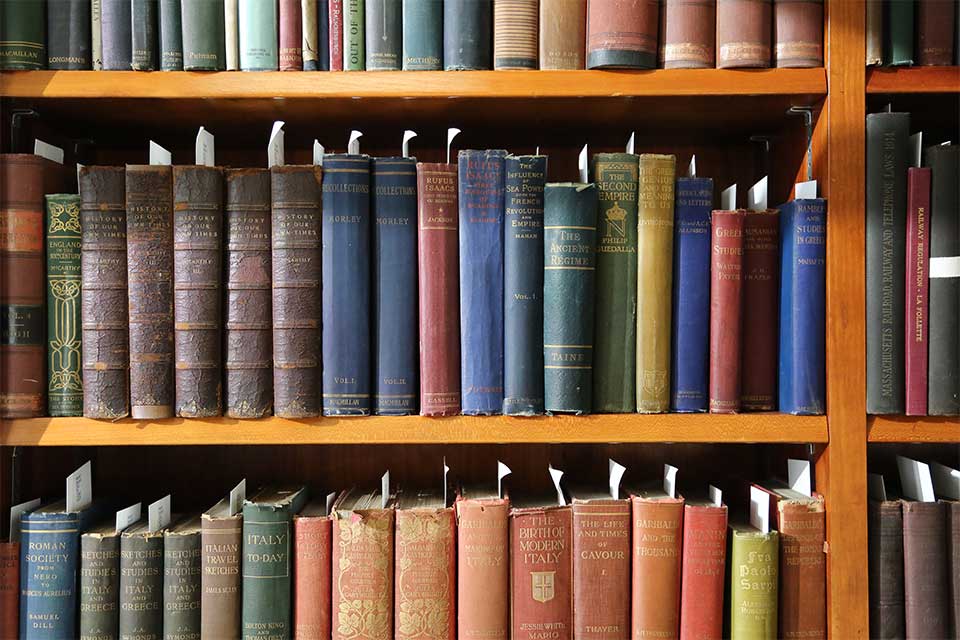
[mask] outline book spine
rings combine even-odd
[[[375,286],[374,304],[375,314],[374,411],[380,415],[409,415],[418,413],[419,365],[418,357],[417,226],[417,185],[416,162],[413,158],[381,158],[373,161],[372,185],[374,282]]]
[[[401,70],[403,58],[402,37],[402,7],[401,0],[366,0],[365,15],[365,47],[366,69],[372,71],[380,71]]]
[[[928,412],[932,415],[960,415],[960,302],[960,187],[957,178],[960,173],[960,146],[954,144],[946,146],[940,145],[926,150],[926,163],[931,169],[931,182],[929,312],[929,373]]]
[[[298,640],[322,640],[329,639],[331,635],[331,603],[332,521],[329,517],[296,517],[294,521],[294,541],[293,636]]]
[[[326,71],[331,69],[330,42],[330,12],[331,0],[317,0],[317,16],[318,20],[317,35],[317,65],[316,70]]]
[[[723,618],[724,586],[727,546],[727,508],[723,506],[698,506],[686,504],[684,514],[682,555],[679,640],[698,640],[719,639],[723,637]]]
[[[661,14],[661,44],[660,57],[663,68],[713,68],[715,64],[716,34],[716,0],[665,0]]]
[[[911,66],[914,62],[914,14],[915,4],[914,0],[887,0],[884,4],[885,39],[884,44],[884,64],[891,66]]]
[[[224,0],[224,30],[225,52],[225,69],[235,71],[240,69],[239,21],[239,0]]]
[[[80,168],[79,189],[81,198],[80,225],[82,232],[81,263],[81,299],[83,416],[90,418],[113,419],[129,415],[129,362],[126,213],[125,202],[125,171],[123,167],[91,167]]]
[[[453,640],[457,639],[456,594],[456,526],[453,508],[433,510],[399,510],[396,515],[395,560],[394,588],[395,592],[394,619],[398,622],[394,636],[395,640],[418,640],[425,638]]]
[[[242,515],[228,517],[212,518],[204,516],[201,525],[201,616],[200,620],[201,638],[214,640],[220,638],[239,638],[241,633],[241,571]]]
[[[572,637],[582,640],[615,640],[630,637],[631,542],[631,508],[628,500],[610,500],[587,503],[574,503],[572,508],[573,586],[573,600],[574,622]]]
[[[224,0],[182,0],[182,24],[183,68],[188,71],[212,71],[226,69],[225,54],[225,7]]]
[[[164,541],[162,533],[142,533],[135,535],[122,534],[120,542],[119,619],[119,640],[160,640],[163,636],[163,590],[164,568]]]
[[[705,412],[708,408],[709,323],[710,293],[711,215],[713,199],[713,181],[708,178],[678,178],[676,186],[676,204],[674,234],[673,330],[672,336],[671,385],[671,410],[678,412]]]
[[[869,601],[869,628],[871,637],[886,640],[905,638],[904,599],[903,523],[901,505],[899,501],[872,502],[868,503],[868,551]]]
[[[226,416],[233,418],[259,418],[269,415],[273,406],[272,299],[271,275],[272,271],[271,248],[271,177],[268,169],[235,169],[226,171],[225,233],[226,295],[224,382],[224,402]]]
[[[276,166],[271,169],[272,235],[272,301],[274,414],[280,417],[298,418],[319,416],[321,407],[321,297],[319,292],[321,280],[321,196],[322,172],[318,166]]]
[[[19,637],[23,640],[43,640],[75,637],[76,632],[76,615],[78,608],[77,580],[80,551],[80,517],[79,513],[50,512],[46,513],[30,513],[24,516],[21,523],[20,558],[20,590]]]
[[[365,0],[343,0],[343,46],[343,71],[362,71],[366,69],[365,53]]]
[[[48,416],[81,416],[83,409],[83,392],[81,374],[81,251],[80,196],[71,194],[46,195],[46,291],[48,315],[47,320],[47,374]]]
[[[132,33],[131,0],[101,0],[101,24],[102,70],[130,70],[132,62]]]
[[[165,536],[164,545],[164,555],[163,602],[164,606],[163,625],[165,640],[201,640],[201,535],[199,531],[184,534],[172,533],[168,531]]]
[[[637,201],[639,157],[633,154],[619,153],[603,153],[594,155],[592,169],[598,195],[598,221],[595,293],[595,328],[593,366],[593,411],[601,413],[631,413],[636,411],[637,273],[638,266],[637,247],[638,222],[637,215]]]
[[[0,3],[0,70],[31,70],[44,69],[47,65],[45,7],[46,3],[41,1],[17,2],[6,0]]]
[[[302,15],[301,0],[279,0],[278,8],[279,20],[279,71],[297,71],[304,70],[302,45],[305,26],[302,21]]]
[[[291,638],[291,573],[293,565],[291,555],[293,549],[291,537],[292,529],[292,514],[289,506],[260,505],[248,503],[243,508],[242,578],[242,640],[252,640],[262,637],[264,629],[268,629],[271,635],[283,638]]]
[[[319,71],[318,60],[319,53],[318,30],[318,0],[298,0],[300,11],[300,18],[302,30],[302,36],[300,45],[302,57],[302,71]]]
[[[774,0],[774,49],[775,67],[780,68],[792,68],[823,67],[823,0]]]
[[[866,62],[867,66],[873,66],[882,64],[883,60],[883,38],[884,4],[881,2],[866,2]]]
[[[556,70],[561,69],[580,70],[585,68],[586,21],[587,0],[540,0],[539,15],[539,68],[545,70]]]
[[[791,201],[781,209],[781,247],[779,369],[779,410],[785,413],[819,415],[826,411],[825,353],[826,310],[826,201],[822,199]]]
[[[503,243],[504,217],[504,162],[507,152],[500,150],[478,151],[466,150],[459,153],[459,201],[461,368],[462,413],[473,415],[486,415],[501,413],[503,401]]]
[[[808,639],[817,640],[827,640],[826,596],[826,556],[824,552],[825,536],[825,513],[822,501],[810,501],[798,502],[781,500],[778,505],[777,522],[780,538],[779,638],[790,640]]]
[[[595,257],[598,198],[595,185],[571,184],[547,184],[545,188],[544,229],[544,363],[545,407],[546,412],[590,413],[592,403],[592,378],[594,323],[593,311],[595,295]]]
[[[683,498],[654,501],[631,497],[632,541],[631,615],[633,638],[677,638],[679,626],[684,503]]]
[[[538,8],[539,0],[495,0],[493,24],[494,34],[494,69],[538,69]]]
[[[509,502],[505,499],[495,500],[460,500],[456,503],[457,525],[457,595],[458,637],[464,640],[508,640],[510,611],[509,606],[510,581],[509,564],[510,545],[509,540]],[[485,594],[483,598],[475,597],[479,590]]]
[[[716,53],[717,68],[767,68],[771,64],[772,0],[717,0]]]
[[[759,532],[741,532],[733,531],[730,549],[730,635],[731,639],[750,638],[775,638],[778,631],[778,591],[779,539],[776,530],[763,534]]]
[[[329,17],[328,21],[329,53],[329,69],[332,71],[339,71],[343,70],[343,47],[344,43],[343,36],[344,27],[343,0],[329,0]]]
[[[775,209],[761,212],[750,211],[746,214],[744,223],[742,276],[742,308],[741,369],[741,409],[751,411],[769,411],[777,408],[778,333],[779,242],[779,214]]]
[[[131,69],[139,71],[153,71],[158,69],[159,21],[158,23],[159,0],[131,0]]]
[[[322,236],[323,356],[323,413],[328,416],[353,415],[369,415],[372,409],[371,366],[371,265],[370,158],[351,154],[325,157],[323,176]]]
[[[136,419],[156,419],[174,417],[174,247],[172,173],[170,166],[127,165],[126,173],[127,251],[130,361],[131,416]]]
[[[158,9],[159,13],[160,37],[160,71],[172,71],[183,70],[183,50],[181,4],[180,0],[160,0]]]
[[[909,117],[907,113],[880,113],[867,115],[866,174],[866,339],[867,412],[873,414],[901,414],[904,410],[904,310],[906,251],[906,193]]]
[[[83,70],[91,68],[91,3],[87,0],[61,0],[48,3],[47,12],[48,68],[52,70]]]
[[[712,218],[709,378],[709,408],[711,413],[736,413],[740,407],[740,375],[741,315],[744,211],[713,211]]]
[[[16,542],[0,542],[0,638],[18,638],[19,628],[19,567],[20,544]]]
[[[112,535],[82,534],[80,545],[79,616],[79,639],[84,640],[117,640],[119,631],[120,547],[120,535]]]
[[[947,638],[948,618],[948,588],[947,565],[945,561],[946,545],[946,512],[944,502],[922,502],[904,501],[902,505],[903,516],[904,608],[906,638]]]
[[[91,65],[93,70],[103,70],[102,23],[102,0],[91,0],[90,5],[90,26],[91,44],[90,49]]]
[[[572,516],[571,507],[512,509],[510,516],[511,600],[511,640],[533,640],[540,637],[544,629],[549,629],[553,637],[559,640],[573,640],[573,633]]]
[[[536,415],[544,412],[543,365],[543,233],[544,187],[546,178],[547,160],[546,156],[508,156],[505,161],[504,310],[504,390],[503,413],[507,415]]]
[[[422,415],[454,415],[459,413],[461,401],[460,386],[459,266],[458,259],[458,178],[456,165],[419,163],[417,167],[418,191],[418,234],[420,386],[420,411]]]
[[[917,0],[916,4],[917,38],[917,64],[921,66],[948,66],[953,63],[954,53],[954,43],[955,17],[957,9],[956,2],[929,0]]]
[[[402,70],[409,71],[443,70],[443,0],[402,0]]]
[[[443,0],[443,55],[444,69],[449,71],[466,70],[491,70],[492,14],[493,0]]]
[[[278,48],[278,0],[239,0],[238,12],[239,48],[239,68],[243,71],[275,71],[279,69]]]
[[[393,605],[395,511],[391,508],[350,513],[346,518],[336,519],[333,524],[333,541],[332,582],[335,586],[332,601],[333,621],[333,640],[391,640],[394,628]],[[355,615],[358,609],[364,615]]]
[[[948,587],[950,595],[949,608],[949,632],[954,639],[960,636],[960,500],[944,501],[947,512],[946,523],[947,551],[947,574],[950,581]]]
[[[604,2],[588,2],[588,8],[586,45],[587,57],[586,65],[588,69],[611,68],[653,69],[657,66],[659,14],[659,0],[608,0]]]

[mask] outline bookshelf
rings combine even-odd
[[[866,90],[870,94],[960,94],[960,67],[951,67],[912,67],[872,68],[868,70]]]
[[[960,444],[960,419],[956,416],[869,416],[868,421],[868,438],[871,443],[881,442],[896,443],[945,443]]]

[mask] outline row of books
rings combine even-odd
[[[444,70],[631,68],[665,68],[816,67],[823,66],[823,0],[709,0],[703,1],[559,0],[0,0],[0,69],[214,70],[371,70]]]
[[[870,0],[866,3],[867,15],[866,64],[890,66],[941,66],[960,65],[960,3],[956,0]]]
[[[947,143],[923,148],[922,134],[910,135],[910,114],[889,112],[867,115],[866,234],[867,411],[873,414],[960,415],[960,215],[960,146]]]
[[[326,155],[321,166],[274,166],[271,170],[183,166],[81,167],[78,195],[47,195],[44,222],[44,177],[58,166],[32,154],[3,156],[4,220],[22,232],[0,257],[11,281],[5,299],[16,327],[3,347],[3,413],[8,417],[82,415],[101,419],[227,416],[238,418],[368,415],[540,414],[553,413],[777,410],[816,415],[824,412],[826,202],[814,196],[789,202],[779,209],[714,210],[712,179],[676,176],[674,155],[602,153],[593,158],[594,183],[546,183],[547,157],[461,150],[458,164],[418,163],[412,157],[376,158],[356,154]]]

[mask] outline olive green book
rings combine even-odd
[[[348,71],[362,71],[366,69],[365,54],[365,0],[343,0],[343,70]]]
[[[75,194],[51,194],[46,196],[46,219],[47,307],[48,311],[47,350],[48,402],[50,417],[82,416],[83,411],[83,394],[81,372],[81,250],[80,197]]]
[[[778,625],[779,541],[777,531],[762,532],[749,524],[730,523],[730,592],[729,639],[734,640],[772,640],[777,637]]]

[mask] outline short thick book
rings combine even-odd
[[[0,637],[7,638],[17,638],[19,631],[19,559],[20,543],[6,541],[0,543]]]
[[[121,639],[134,637],[158,640],[163,636],[163,619],[164,607],[163,594],[164,564],[164,530],[150,531],[146,519],[132,525],[121,534],[120,547],[120,592],[119,635]]]
[[[116,530],[114,521],[110,520],[83,533],[80,540],[79,615],[78,635],[81,640],[92,640],[96,638],[118,639],[119,626],[120,552],[120,534]]]
[[[755,640],[778,637],[778,595],[779,539],[778,532],[772,530],[765,533],[747,524],[731,523],[729,532],[730,543],[730,567],[729,634],[732,640]]]
[[[780,281],[779,264],[780,247],[779,228],[779,214],[777,210],[747,211],[744,222],[742,284],[741,399],[741,408],[746,411],[769,411],[777,408],[778,332],[778,290]]]
[[[740,366],[742,331],[741,325],[743,256],[745,211],[717,211],[712,212],[710,323],[709,409],[711,413],[736,413],[740,407]]]
[[[48,48],[47,68],[54,70],[83,70],[91,68],[91,3],[87,0],[57,0],[47,3],[47,30]]]
[[[774,0],[774,66],[779,68],[823,67],[823,0]]]
[[[375,71],[401,70],[403,54],[402,45],[403,32],[402,25],[402,0],[366,0],[365,15],[365,48],[366,70]]]
[[[300,0],[279,0],[278,7],[279,34],[278,39],[278,62],[280,71],[303,71],[303,54],[302,50],[304,26],[302,22],[301,4]]]
[[[460,490],[455,505],[457,525],[456,533],[457,537],[457,636],[464,640],[507,639],[509,635],[510,606],[509,539],[509,500],[498,496],[496,492],[467,487]],[[478,590],[483,593],[485,597],[475,597]]]
[[[443,0],[402,0],[402,70],[410,71],[443,70]]]
[[[160,50],[160,70],[165,71],[183,70],[183,56],[182,27],[181,0],[159,0]]]
[[[771,58],[772,6],[773,0],[717,0],[716,47],[717,45],[716,64],[717,68],[765,68],[770,66]]]
[[[37,0],[4,0],[0,5],[0,70],[34,70],[46,68],[47,61],[46,42],[45,2]]]
[[[568,69],[577,70],[585,68],[586,12],[587,0],[540,0],[539,15],[539,68],[545,70]]]
[[[343,4],[343,71],[365,71],[365,0],[342,0]]]
[[[183,69],[189,71],[212,71],[226,69],[225,32],[225,13],[224,0],[181,0],[182,14]]]
[[[331,637],[331,606],[332,518],[322,497],[319,501],[310,501],[293,520],[294,542],[293,637],[305,640],[324,640]]]
[[[493,0],[443,0],[443,15],[444,69],[450,71],[491,69],[492,16],[493,12]]]
[[[231,515],[229,498],[224,498],[201,516],[201,605],[200,630],[202,638],[239,638],[241,631],[241,561],[243,512]]]
[[[905,637],[904,606],[904,568],[903,553],[904,547],[902,506],[899,500],[869,501],[868,508],[869,627],[871,638],[890,640]]]
[[[239,0],[238,10],[239,50],[239,68],[244,71],[260,71],[279,70],[279,58],[278,23],[279,19],[278,0]]]
[[[494,69],[538,69],[538,10],[539,0],[494,0]]]
[[[679,629],[684,503],[683,497],[671,497],[661,489],[632,491],[630,500],[632,517],[631,614],[633,638],[676,638]]]
[[[101,26],[102,70],[130,70],[132,61],[132,35],[131,0],[101,0]]]
[[[716,18],[716,0],[665,0],[661,12],[660,43],[660,58],[663,68],[713,68],[715,64]]]
[[[909,167],[908,172],[906,263],[905,324],[905,415],[926,415],[928,387],[929,306],[930,226],[930,190],[931,172],[929,168]]]
[[[902,504],[903,518],[904,613],[907,638],[946,638],[949,623],[948,594],[946,519],[945,502],[919,502],[904,500]]]
[[[909,66],[914,63],[915,7],[915,0],[885,0],[884,5],[884,64],[890,66]]]
[[[131,69],[139,71],[154,71],[159,69],[159,54],[158,47],[160,43],[159,0],[130,0],[131,30],[132,43],[131,56]]]
[[[956,2],[937,0],[917,0],[915,5],[917,26],[916,61],[919,66],[948,66],[953,64],[954,50],[955,19],[957,10]]]
[[[588,69],[601,68],[618,68],[651,69],[656,68],[658,51],[659,5],[658,0],[588,0],[587,17],[586,65]]]
[[[201,558],[202,554],[201,535],[201,516],[197,515],[193,517],[185,517],[165,531],[164,537],[163,618],[164,638],[192,640],[199,640],[201,636]]]
[[[727,530],[728,518],[727,507],[702,500],[686,500],[684,505],[681,574],[680,617],[679,640],[718,640],[723,637],[724,601],[724,584],[727,548]]]

